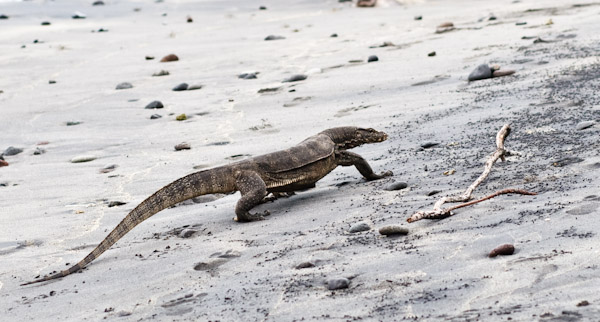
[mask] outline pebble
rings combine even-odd
[[[164,108],[164,105],[159,101],[154,101],[150,103],[144,108],[147,109],[157,109]]]
[[[4,14],[0,14],[0,19],[7,19],[10,17]]]
[[[186,23],[192,23],[193,22],[193,18],[190,16],[188,16],[186,21],[188,22]]]
[[[128,89],[133,88],[133,85],[131,83],[127,82],[123,82],[121,83],[116,86],[116,90]]]
[[[422,20],[422,16],[420,15],[417,16],[416,17],[415,15],[414,20],[418,20],[416,21],[421,20]]]
[[[107,165],[101,169],[100,170],[99,172],[102,173],[109,173],[114,171],[118,166],[119,165],[113,164],[109,164],[111,165]]]
[[[384,190],[391,191],[401,190],[407,188],[408,186],[409,185],[405,182],[394,182],[384,187]]]
[[[0,167],[7,166],[10,164],[4,160],[5,159],[0,158]]]
[[[349,230],[350,233],[355,233],[359,232],[366,231],[370,230],[372,228],[365,222],[361,222],[353,224]]]
[[[301,269],[315,267],[315,264],[311,262],[303,262],[299,264],[294,268],[298,269]]]
[[[153,56],[145,56],[146,61],[147,60],[152,60],[156,58]]]
[[[92,3],[94,4],[91,5],[95,6],[104,5],[105,3],[103,1],[99,0]]]
[[[185,113],[183,114],[179,114],[181,115],[176,116],[176,120],[178,121],[182,121],[187,120],[187,117]]]
[[[594,121],[585,121],[578,123],[576,126],[576,130],[582,130],[586,129],[595,125],[597,123]]]
[[[186,143],[179,143],[181,144],[177,144],[174,148],[176,151],[187,150],[191,149],[191,148],[190,144]]]
[[[572,164],[577,163],[583,162],[585,160],[584,159],[577,157],[568,157],[552,162],[552,166],[557,167],[561,167]]]
[[[70,162],[73,163],[81,163],[88,162],[92,161],[96,159],[96,156],[90,155],[80,155],[82,156],[77,156],[71,159]]]
[[[111,201],[108,203],[108,207],[112,207],[124,205],[126,204],[126,202],[118,201]]]
[[[281,82],[291,82],[302,81],[306,79],[309,76],[301,74],[297,74],[295,75],[290,76],[292,77],[287,78]]]
[[[259,89],[257,93],[261,94],[262,93],[271,93],[279,91],[282,88],[280,87],[277,87],[273,88],[265,88]]]
[[[56,84],[56,81],[54,80],[49,80],[49,84]]]
[[[51,23],[47,21],[45,21],[41,22],[42,27],[43,26],[47,26],[52,24]]]
[[[197,230],[189,228],[185,228],[180,232],[178,236],[181,238],[189,238],[193,236],[193,235],[197,233]]]
[[[46,151],[45,149],[38,147],[37,147],[33,153],[33,155],[40,155],[45,153]]]
[[[390,226],[386,226],[379,229],[379,233],[382,235],[388,236],[393,235],[407,235],[408,233],[408,229],[404,227],[396,225],[388,225]]]
[[[277,40],[285,39],[285,37],[276,35],[271,35],[267,36],[264,40],[266,41]]]
[[[425,149],[429,148],[434,147],[440,144],[439,142],[426,142],[420,145],[420,148],[421,146],[424,150]]]
[[[337,38],[338,36],[338,34],[336,33],[334,33],[329,36],[332,38]]]
[[[430,57],[432,57],[436,56],[436,52],[435,51],[428,53],[429,58]]]
[[[73,126],[81,124],[81,122],[79,121],[68,121],[67,123],[66,121],[66,126]]]
[[[513,70],[496,70],[492,72],[492,77],[499,77],[511,75],[515,73],[517,71]]]
[[[78,11],[76,12],[72,15],[73,20],[74,19],[85,19],[86,17],[86,15],[85,14]]]
[[[586,300],[584,300],[580,302],[575,306],[579,307],[588,306],[590,303]]]
[[[453,23],[451,22],[446,22],[437,26],[436,31],[436,33],[442,33],[454,30],[455,28]]]
[[[492,76],[492,70],[489,66],[488,64],[482,64],[478,66],[469,74],[468,79],[468,81],[472,81],[485,79],[493,77]]]
[[[23,150],[23,149],[10,146],[4,151],[2,155],[5,156],[11,156],[16,155],[24,151]]]
[[[203,88],[203,85],[200,85],[196,84],[198,85],[193,85],[189,86],[187,90],[197,90]]]
[[[328,280],[327,282],[327,286],[328,290],[332,290],[345,289],[349,287],[350,281],[346,278],[339,277],[337,278],[333,278]]]
[[[515,252],[515,247],[511,244],[506,244],[499,246],[494,249],[490,252],[488,256],[491,257],[495,257],[499,255],[511,255]]]
[[[156,73],[152,74],[152,76],[157,77],[162,76],[166,76],[170,74],[169,72],[165,70],[162,70]]]
[[[259,10],[267,10],[267,7],[265,6],[261,6],[260,5]]]
[[[433,190],[429,192],[428,191],[427,196],[432,196],[437,194],[441,192],[440,190]]]
[[[256,79],[258,73],[256,72],[252,72],[248,73],[243,73],[238,75],[238,78],[243,79]]]
[[[182,83],[176,86],[171,90],[175,91],[184,91],[188,89],[189,85],[186,83]]]
[[[516,25],[518,26],[525,25],[528,23],[526,22],[517,22]]]
[[[180,59],[174,54],[169,54],[161,59],[160,62],[170,62],[177,61]]]
[[[377,56],[376,55],[372,55],[368,57],[367,62],[375,62],[379,60]]]
[[[158,119],[162,117],[162,116],[158,114],[154,114],[150,116],[150,119]]]

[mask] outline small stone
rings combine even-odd
[[[73,163],[81,163],[88,162],[92,161],[96,159],[96,156],[90,155],[80,155],[82,156],[77,156],[71,159],[70,162]]]
[[[287,78],[281,82],[291,82],[302,81],[306,79],[309,76],[301,74],[295,74],[297,75],[293,75],[288,78]]]
[[[162,76],[166,76],[170,74],[169,72],[165,70],[162,70],[156,73],[152,74],[152,76],[157,77]]]
[[[511,75],[515,73],[517,71],[513,70],[496,70],[492,72],[492,77],[499,77]]]
[[[490,252],[488,256],[491,257],[495,257],[499,255],[511,255],[515,252],[515,247],[511,244],[506,244],[499,246],[494,249]]]
[[[267,7],[265,6],[261,6],[260,5],[259,10],[267,10]]]
[[[372,55],[368,57],[367,62],[375,62],[379,60],[377,56],[376,55]]]
[[[47,26],[52,24],[51,23],[47,21],[45,21],[41,22],[42,27],[43,26]]]
[[[454,24],[451,22],[447,22],[440,24],[436,29],[436,33],[443,33],[451,31],[455,29]]]
[[[23,152],[23,149],[10,146],[1,154],[4,156],[11,156],[16,155]]]
[[[83,122],[77,121],[68,121],[67,123],[66,121],[66,126],[75,126],[80,124]]]
[[[103,28],[101,28],[97,30],[99,31],[97,32],[108,32],[108,30]]]
[[[203,87],[203,85],[195,84],[197,85],[193,85],[189,86],[187,90],[195,90],[202,89]]]
[[[86,15],[85,14],[78,11],[76,12],[72,15],[73,20],[74,19],[85,19],[86,17]]]
[[[338,36],[338,34],[336,33],[334,33],[329,36],[332,38],[337,38]]]
[[[418,20],[416,21],[421,20],[422,20],[422,16],[420,15],[417,16],[416,17],[415,15],[414,20]]]
[[[349,230],[350,233],[355,233],[359,232],[366,231],[370,230],[372,228],[365,222],[361,222],[353,224]]]
[[[273,93],[278,91],[282,88],[280,87],[277,87],[273,88],[265,88],[259,89],[257,93],[261,94],[264,93]]]
[[[346,278],[338,277],[340,278],[333,278],[328,280],[327,282],[327,286],[328,290],[332,290],[345,289],[349,287],[349,285],[350,281]]]
[[[121,83],[116,86],[116,90],[128,89],[133,88],[133,85],[131,83],[127,82],[123,82]]]
[[[256,79],[258,73],[256,72],[249,72],[247,73],[243,73],[238,75],[238,78],[243,79]]]
[[[582,130],[586,129],[595,125],[597,123],[594,121],[585,121],[578,123],[576,126],[576,130]]]
[[[182,83],[176,86],[171,90],[175,91],[184,91],[188,89],[188,84],[186,83]]]
[[[497,20],[497,17],[492,15],[492,17],[491,15],[488,19],[488,21],[492,21]]]
[[[294,268],[299,269],[303,269],[308,268],[315,267],[315,264],[311,262],[304,262],[299,264]]]
[[[9,163],[5,161],[6,160],[0,158],[0,167],[8,166],[9,164]]]
[[[421,146],[424,150],[425,149],[437,146],[441,143],[438,142],[426,142],[420,145],[420,148]]]
[[[276,35],[270,35],[268,36],[263,40],[267,41],[278,40],[285,39],[285,37]]]
[[[33,153],[33,155],[40,155],[45,153],[46,151],[45,149],[38,147],[37,147]]]
[[[189,228],[185,228],[180,232],[178,236],[181,238],[189,238],[193,236],[193,235],[197,233],[197,230]]]
[[[488,64],[482,64],[478,66],[469,74],[468,79],[468,81],[472,81],[485,79],[493,77],[492,76],[492,70],[489,66]]]
[[[386,226],[379,229],[379,233],[382,235],[388,236],[393,235],[407,235],[408,233],[408,229],[404,227],[396,225],[389,225],[391,226]]]
[[[187,120],[187,117],[185,113],[183,114],[179,114],[181,115],[176,116],[176,120],[178,121],[182,121]]]
[[[188,16],[186,21],[188,22],[186,23],[192,23],[193,22],[193,18],[190,16]]]
[[[528,23],[526,22],[517,22],[516,25],[518,26],[525,25]]]
[[[133,313],[126,311],[121,311],[117,313],[118,317],[122,317],[129,316]]]
[[[56,81],[54,80],[49,80],[49,84],[56,84]]]
[[[93,2],[92,6],[93,5],[94,6],[98,6],[106,4],[102,1],[100,0]]]
[[[113,164],[109,164],[111,165],[107,165],[101,169],[100,170],[99,172],[102,173],[109,173],[114,171],[118,166],[119,165]]]
[[[144,108],[147,109],[159,109],[164,108],[164,105],[159,101],[154,101],[150,103]]]
[[[565,157],[567,158],[560,159],[556,161],[552,162],[552,166],[557,167],[561,167],[572,164],[577,163],[583,162],[585,160],[584,159],[577,157]]]
[[[393,191],[400,190],[404,189],[408,187],[408,184],[405,182],[394,182],[384,187],[384,190],[389,191]]]
[[[451,22],[445,22],[437,26],[437,28],[443,28],[454,27],[454,24]]]
[[[4,14],[0,14],[0,19],[7,19],[10,17]]]
[[[176,151],[187,150],[191,149],[191,146],[187,143],[179,143],[181,144],[177,144],[174,148]]]
[[[432,196],[437,194],[441,192],[440,190],[433,190],[429,192],[428,191],[427,196]]]
[[[586,300],[584,300],[580,302],[575,306],[579,307],[588,306],[590,303]]]
[[[154,114],[150,116],[150,119],[158,119],[162,117],[162,116],[158,114]]]
[[[147,60],[152,60],[156,58],[153,56],[145,56],[146,61]]]
[[[429,53],[428,54],[429,57],[433,57],[436,56],[436,52],[434,51],[433,51]]]
[[[160,62],[170,62],[177,61],[180,59],[174,54],[169,54],[161,59]]]
[[[124,205],[126,204],[126,202],[118,201],[111,201],[108,203],[108,207],[112,207]]]

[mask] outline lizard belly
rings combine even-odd
[[[306,165],[298,168],[276,173],[266,173],[264,178],[268,190],[273,191],[293,191],[305,189],[314,185],[319,180],[333,170],[337,166],[333,157],[329,157]]]

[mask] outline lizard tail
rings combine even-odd
[[[67,269],[54,274],[25,283],[20,285],[23,286],[43,282],[67,276],[80,270],[97,258],[137,225],[162,210],[188,199],[202,195],[223,192],[230,192],[231,190],[226,183],[223,182],[223,178],[227,178],[222,168],[216,168],[208,170],[197,172],[181,178],[160,189],[137,206],[108,234],[102,242],[83,259],[76,264]]]

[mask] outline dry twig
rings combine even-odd
[[[490,195],[480,199],[468,202],[468,201],[472,199],[472,194],[476,187],[484,181],[491,171],[493,164],[499,159],[505,162],[505,155],[504,142],[506,138],[511,132],[509,124],[505,124],[496,135],[496,143],[497,149],[486,161],[483,173],[468,187],[464,193],[458,196],[450,197],[443,197],[434,204],[434,209],[431,211],[418,211],[406,220],[410,223],[423,219],[439,219],[448,217],[453,215],[452,210],[471,205],[490,199],[502,194],[514,193],[528,195],[536,195],[536,193],[518,189],[506,189],[498,191]],[[464,202],[461,204],[446,208],[442,208],[442,205],[449,202]]]

